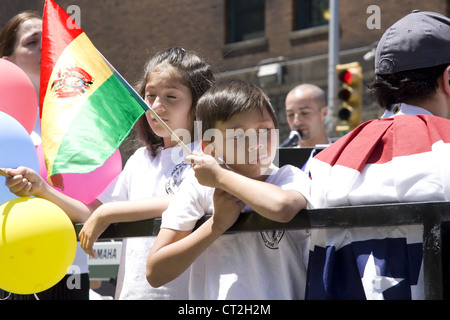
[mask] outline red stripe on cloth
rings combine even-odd
[[[48,83],[54,67],[64,49],[76,38],[80,35],[83,31],[63,9],[52,0],[46,0],[44,5],[43,22],[43,28],[41,54],[41,70],[39,102],[41,113],[44,99],[46,94]],[[59,30],[59,33],[50,33],[49,30]]]
[[[369,121],[359,126],[354,130],[331,145],[316,156],[317,159],[333,166],[338,165],[344,166],[361,172],[361,171],[366,164],[379,164],[388,162],[397,157],[423,153],[431,151],[433,144],[441,140],[445,143],[450,143],[450,120],[435,116],[423,115],[414,116],[410,115],[400,115],[392,118],[378,119]]]

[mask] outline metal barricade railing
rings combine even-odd
[[[281,223],[269,220],[255,213],[242,213],[236,223],[226,232],[230,233],[239,232],[254,232],[267,230],[294,229],[338,228],[410,225],[419,224],[423,226],[423,258],[425,299],[438,300],[448,298],[448,277],[447,273],[449,252],[448,246],[450,230],[450,202],[422,202],[420,203],[406,203],[360,206],[305,210],[300,211],[296,217],[288,223]],[[161,220],[160,218],[134,222],[112,223],[99,238],[101,239],[120,239],[132,237],[156,236],[160,230]],[[196,227],[211,216],[207,215],[198,222]],[[81,229],[82,225],[78,224],[76,227],[77,235]]]

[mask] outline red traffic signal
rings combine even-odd
[[[345,83],[349,85],[351,85],[353,77],[353,73],[347,70],[342,70],[338,75],[338,77],[340,81]]]
[[[339,110],[338,114],[341,124],[337,127],[337,131],[343,133],[347,132],[355,128],[361,122],[362,104],[362,69],[358,62],[354,62],[346,64],[338,65],[336,67],[337,76],[341,83],[341,87],[338,92],[338,97],[342,102],[342,108]]]

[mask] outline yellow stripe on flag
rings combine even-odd
[[[46,165],[48,169],[53,167],[53,160],[56,156],[60,147],[60,143],[65,135],[72,121],[81,110],[84,104],[89,98],[113,73],[102,58],[85,33],[82,33],[69,44],[63,52],[56,63],[49,81],[43,105],[42,116],[42,127],[52,129],[42,131],[42,136],[44,153],[48,162]],[[53,141],[50,143],[45,143],[45,141]]]

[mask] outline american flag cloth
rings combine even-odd
[[[399,202],[444,201],[450,199],[450,167],[446,159],[450,159],[450,120],[434,116],[425,109],[405,104],[394,105],[392,112],[386,112],[382,118],[366,122],[324,150],[311,160],[311,176],[312,180],[311,195],[318,207],[330,207]],[[306,294],[306,299],[423,299],[422,244],[422,226],[397,226],[395,227],[382,227],[314,230],[312,234]]]

